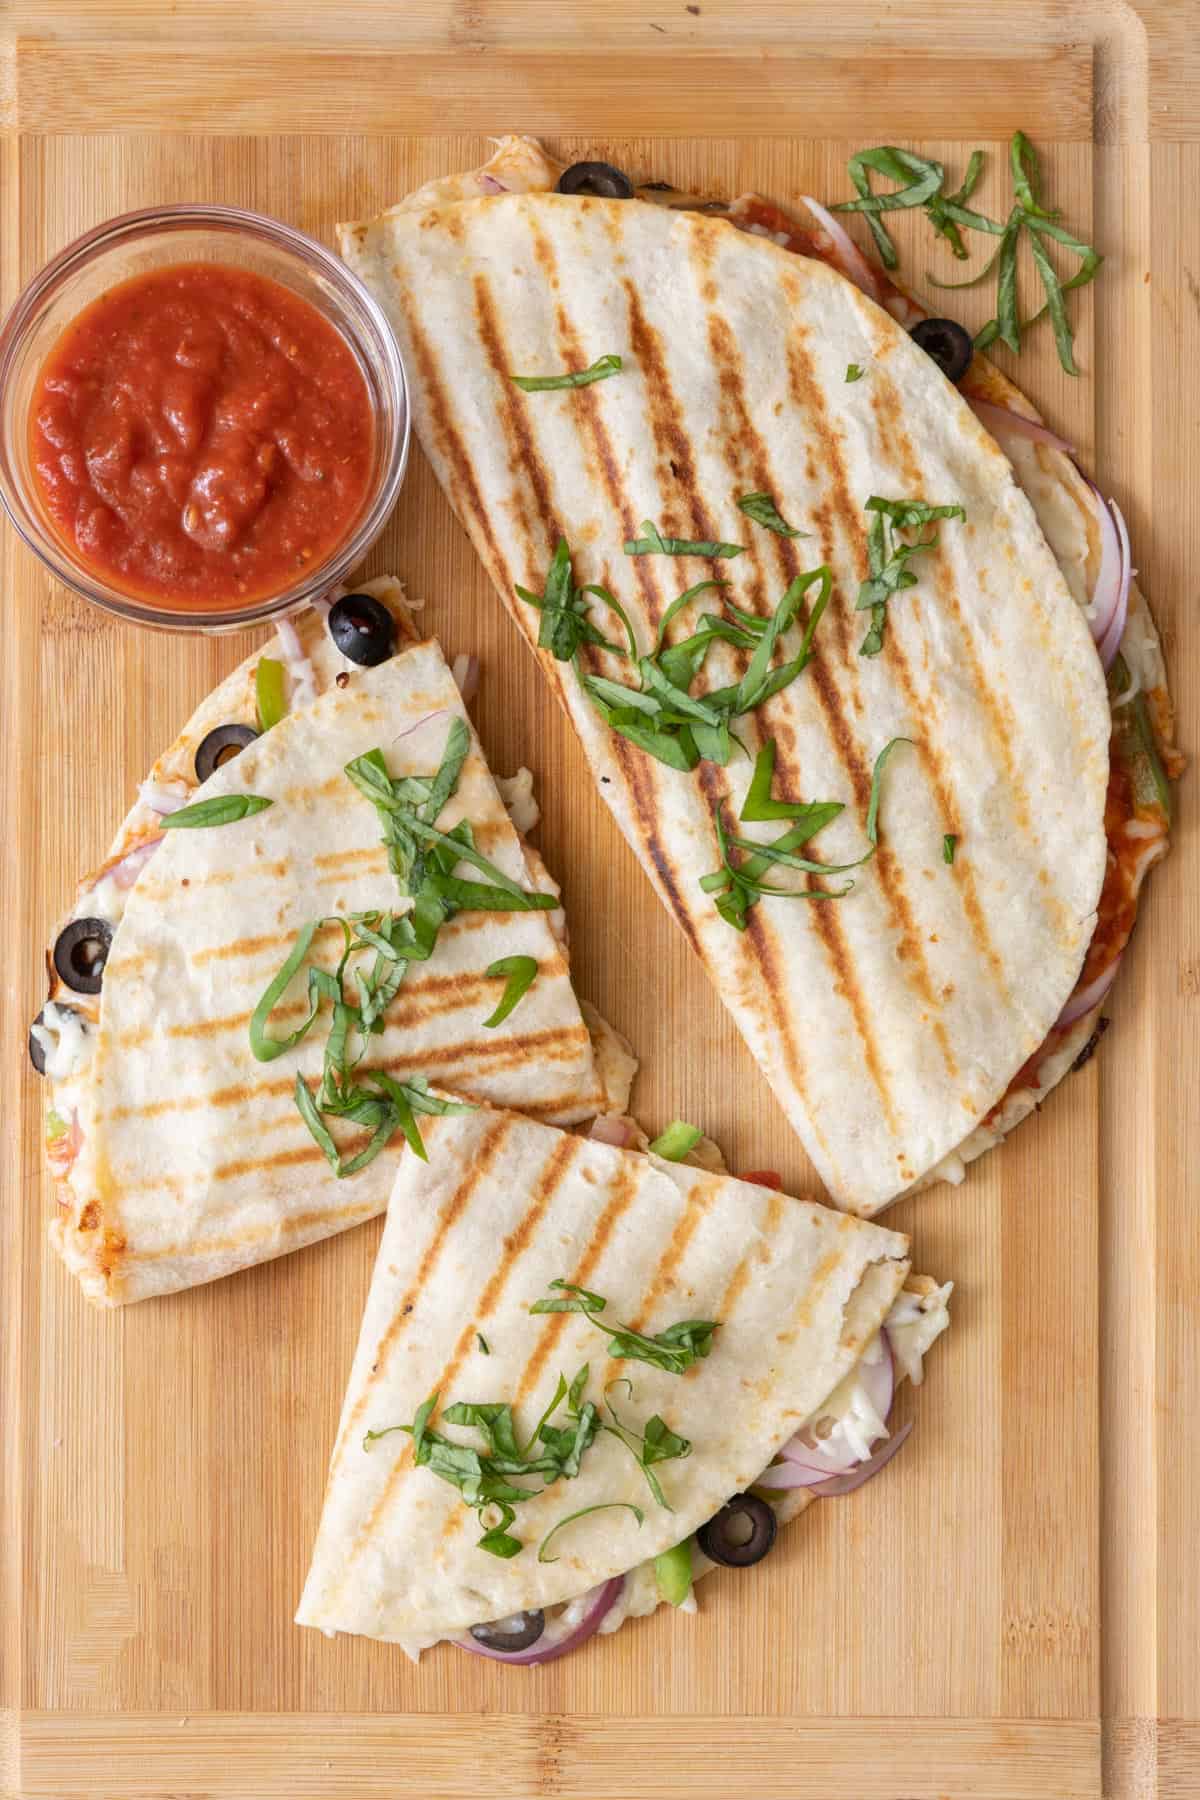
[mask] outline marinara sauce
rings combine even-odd
[[[365,379],[346,341],[312,304],[282,285],[251,270],[214,263],[185,263],[140,274],[102,294],[67,327],[42,369],[30,412],[31,457],[43,500],[58,530],[83,564],[123,592],[182,611],[232,608],[285,591],[344,540],[363,504],[373,459],[373,419]]]

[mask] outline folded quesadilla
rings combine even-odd
[[[91,1299],[113,1305],[196,1284],[313,1241],[384,1210],[404,1137],[418,1135],[425,1080],[451,1082],[459,1092],[567,1123],[626,1108],[634,1065],[626,1046],[598,1021],[599,1057],[571,986],[556,887],[514,827],[467,719],[461,694],[436,642],[408,642],[376,667],[357,666],[335,650],[324,617],[310,614],[228,678],[153,773],[105,868],[87,884],[50,957],[54,986],[30,1041],[50,1085],[49,1150],[62,1200],[50,1236]],[[273,649],[288,652],[292,708],[256,736],[251,724],[265,692],[259,671]],[[244,746],[197,785],[213,735]],[[526,824],[531,816],[528,778],[517,786]]]
[[[808,230],[753,195],[728,204],[605,178],[625,199],[552,191],[563,172],[531,139],[506,139],[485,169],[431,184],[374,222],[341,227],[341,252],[386,308],[405,352],[420,439],[460,519],[569,713],[619,824],[714,979],[837,1204],[870,1215],[903,1191],[962,1171],[1033,1106],[1085,1051],[1134,919],[1141,878],[1167,847],[1172,722],[1158,640],[1130,574],[1124,529],[1014,388],[979,355],[956,389],[908,334],[922,309],[863,258],[821,207]],[[1120,596],[1115,632],[1110,692],[1086,615],[1098,591]]]
[[[445,1637],[508,1662],[545,1662],[662,1600],[689,1604],[693,1579],[717,1562],[743,1567],[769,1550],[778,1525],[816,1497],[861,1485],[899,1446],[908,1430],[888,1421],[896,1384],[921,1379],[923,1354],[947,1323],[948,1288],[911,1276],[906,1237],[760,1185],[554,1130],[507,1112],[481,1108],[428,1121],[429,1162],[401,1159],[340,1422],[313,1559],[297,1622],[397,1642],[414,1654]]]

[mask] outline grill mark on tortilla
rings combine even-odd
[[[511,1130],[513,1119],[502,1115],[490,1125],[478,1145],[473,1149],[468,1172],[440,1209],[433,1234],[423,1253],[414,1279],[375,1349],[374,1363],[377,1370],[389,1358],[401,1336],[441,1255],[452,1229],[463,1213],[476,1189],[492,1167]],[[373,1397],[369,1388],[363,1392],[342,1429],[331,1463],[330,1482],[342,1455],[346,1442],[354,1436]]]
[[[257,955],[268,950],[290,949],[295,943],[299,928],[291,928],[276,932],[249,937],[192,951],[188,958],[194,968],[215,960],[226,960]],[[439,937],[454,937],[487,928],[497,915],[490,912],[468,910],[455,916],[441,927]],[[129,972],[143,966],[153,958],[151,952],[131,952],[121,962],[121,972]],[[312,941],[314,947],[324,938],[341,940],[340,929],[334,925],[326,925],[319,928]],[[544,916],[548,918],[557,907],[553,909],[545,909]]]
[[[747,404],[741,358],[727,321],[714,311],[708,315],[709,345],[726,409],[736,422],[734,432],[724,434],[725,457],[732,474],[751,483],[756,490],[779,492],[766,445],[757,433]],[[894,1131],[897,1124],[885,1069],[873,1028],[871,1011],[857,978],[850,949],[835,908],[818,902],[813,922],[835,976],[835,986],[848,1003],[863,1047],[867,1068],[880,1096],[889,1128]],[[880,877],[894,926],[899,927],[906,971],[933,1013],[934,1030],[950,1075],[958,1074],[946,1031],[937,1015],[933,989],[896,862],[880,860]],[[830,738],[852,778],[860,807],[869,803],[870,781],[842,712],[840,689],[816,659],[810,665]],[[825,424],[823,399],[815,392],[812,407],[822,425],[835,485],[849,506],[847,484],[833,430]],[[786,586],[802,571],[794,540],[769,534],[779,573]],[[763,949],[778,969],[773,927],[756,918]],[[800,787],[793,735],[784,772]],[[824,560],[831,563],[829,539],[822,528],[821,545]],[[771,709],[786,720],[788,702]],[[835,604],[829,610],[841,617],[843,609]],[[807,354],[796,344],[797,357]]]
[[[997,703],[967,635],[953,584],[940,560],[935,557],[934,582],[940,601],[947,601],[960,629],[960,639],[975,687],[989,721],[1010,782],[1020,797],[1020,814],[1028,820],[1027,801],[1014,774],[1011,741],[995,709]],[[902,425],[899,395],[883,373],[872,385],[871,402],[882,444],[899,464],[903,477],[919,491],[923,479],[913,446]],[[992,941],[969,862],[956,858],[951,870],[971,933],[993,976],[1004,1003],[1011,1007],[1011,997],[1001,958]],[[918,751],[936,795],[942,817],[953,820],[959,815],[955,795],[938,747],[922,731],[917,738]],[[885,634],[885,653],[915,717],[921,710],[907,658],[895,632]]]
[[[489,1316],[521,1257],[530,1246],[537,1228],[583,1147],[582,1138],[567,1134],[555,1146],[532,1190],[525,1210],[513,1233],[504,1239],[503,1255],[488,1281],[433,1389],[440,1394],[447,1394],[476,1338],[478,1330]],[[471,1514],[465,1506],[446,1514],[435,1555],[440,1555],[442,1547],[461,1527]],[[379,1505],[386,1501],[386,1490]]]
[[[316,1226],[332,1225],[336,1228],[358,1216],[365,1219],[378,1209],[373,1203],[356,1204],[348,1203],[342,1207],[324,1209],[320,1211],[284,1216],[258,1228],[213,1239],[190,1240],[160,1248],[133,1251],[133,1259],[139,1262],[162,1261],[176,1256],[189,1258],[238,1250],[282,1232],[290,1237]]]
[[[637,520],[632,499],[627,492],[604,420],[600,399],[591,385],[570,391],[573,409],[580,417],[593,453],[585,461],[594,486],[602,488],[621,523],[623,539],[637,537]],[[661,596],[648,558],[631,558],[633,577],[641,590],[643,604],[652,627],[656,628],[663,611]],[[577,332],[562,302],[557,302],[555,312],[559,348],[564,357],[583,366],[584,351]],[[535,255],[552,290],[558,293],[560,285],[553,248],[532,216],[527,220]]]
[[[492,530],[489,514],[475,477],[470,456],[453,424],[453,408],[441,380],[437,358],[421,327],[414,304],[402,280],[397,282],[396,293],[404,318],[414,358],[424,386],[430,426],[448,472],[447,485],[460,518],[469,526],[495,583],[508,596],[512,583],[509,567]]]
[[[458,1063],[488,1062],[494,1070],[526,1063],[534,1054],[541,1061],[569,1061],[573,1053],[592,1043],[585,1024],[573,1025],[497,1039],[477,1040],[446,1046],[430,1046],[408,1056],[388,1058],[379,1063],[360,1067],[360,1072],[367,1077],[375,1066],[393,1074],[403,1069],[428,1071],[435,1064],[444,1071]],[[193,1110],[204,1107],[219,1108],[266,1096],[292,1093],[295,1083],[294,1075],[270,1081],[248,1080],[219,1089],[210,1094],[174,1096],[170,1099],[116,1108],[106,1115],[110,1121],[125,1117],[145,1117],[168,1110]]]
[[[451,974],[406,980],[386,1012],[386,1028],[390,1029],[426,1022],[477,1002],[498,992],[496,977],[489,977],[482,971],[463,971]],[[205,1038],[248,1027],[253,1012],[249,1009],[233,1014],[168,1026],[164,1035],[173,1039]],[[277,1005],[271,1015],[274,1023],[281,1024],[304,1017],[308,1011],[307,1000],[299,999]],[[151,1038],[152,1026],[113,1034],[112,1045],[124,1049],[141,1045]],[[538,962],[536,978],[543,981],[568,977],[566,962],[560,957]],[[436,1005],[435,996],[446,996],[445,1005]],[[429,999],[433,1004],[417,1004]]]
[[[584,1285],[592,1275],[610,1239],[616,1223],[635,1199],[640,1183],[631,1164],[623,1158],[612,1190],[585,1250],[568,1279],[575,1285]],[[519,1380],[514,1404],[520,1404],[528,1398],[558,1343],[570,1314],[547,1315],[539,1341]]]
[[[658,335],[646,320],[633,284],[626,282],[631,340],[645,374],[651,430],[660,462],[673,463],[692,528],[703,538],[714,539],[717,530],[700,497],[694,458],[680,407],[673,391]],[[797,1095],[806,1102],[804,1067],[787,1010],[782,1001],[782,970],[775,945],[753,914],[745,939],[757,963],[761,989],[781,1043],[785,1070]],[[680,890],[680,875],[654,829],[653,791],[648,799],[634,788],[628,758],[622,756],[626,779],[639,819],[643,837],[670,904],[692,944],[703,955],[695,922]],[[702,762],[695,773],[712,809],[730,796],[729,786],[713,765]],[[824,1148],[825,1138],[813,1116],[812,1129]],[[714,858],[720,859],[713,830]]]
[[[754,1246],[739,1259],[715,1309],[714,1316],[723,1326],[731,1317],[735,1307],[750,1280],[755,1264],[769,1260],[769,1243],[779,1223],[786,1197],[780,1191],[773,1191],[770,1197],[760,1234]],[[684,1373],[684,1379],[691,1379],[699,1374],[704,1365],[702,1361],[694,1363]]]
[[[525,396],[510,379],[512,361],[503,340],[498,314],[486,278],[480,273],[473,277],[474,308],[480,344],[499,382],[498,419],[508,448],[511,468],[521,467],[529,487],[543,531],[545,557],[551,557],[561,534],[551,500],[551,476],[541,457],[530,422]],[[536,561],[536,547],[531,540],[526,546],[531,567]]]
[[[807,1328],[811,1321],[814,1305],[841,1263],[843,1254],[841,1246],[835,1243],[822,1258],[815,1269],[791,1324],[788,1329],[778,1334],[778,1343],[791,1344],[801,1329]],[[850,1215],[842,1215],[848,1226],[855,1222]]]
[[[713,1203],[722,1183],[720,1178],[710,1177],[699,1182],[683,1197],[684,1209],[658,1262],[648,1288],[631,1323],[631,1328],[644,1333],[655,1306],[669,1288],[691,1240]]]

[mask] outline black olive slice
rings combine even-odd
[[[40,1077],[45,1075],[45,1050],[31,1028],[28,1039],[28,1052],[31,1064]],[[34,1026],[41,1026],[45,1024],[44,1007],[33,1022]],[[76,1009],[60,1004],[59,1011],[75,1013]]]
[[[575,163],[563,171],[557,182],[557,192],[569,195],[577,194],[623,200],[633,198],[634,188],[629,177],[612,165],[597,160]]]
[[[974,346],[970,333],[954,320],[942,318],[923,319],[911,329],[911,337],[936,363],[950,381],[958,382],[973,360]]]
[[[107,921],[94,918],[79,918],[67,924],[57,938],[52,953],[54,966],[61,980],[77,993],[96,994],[101,990],[103,972],[112,942],[113,928]]]
[[[484,1647],[502,1653],[514,1653],[529,1648],[542,1636],[545,1626],[545,1616],[542,1610],[519,1612],[498,1621],[473,1625],[470,1629],[471,1636]]]
[[[770,1505],[755,1495],[737,1494],[697,1532],[697,1541],[703,1553],[713,1561],[726,1566],[746,1566],[757,1562],[767,1555],[774,1543],[777,1532],[777,1518]]]
[[[395,638],[395,623],[389,611],[377,598],[364,594],[351,594],[339,599],[331,608],[328,620],[329,631],[338,650],[353,662],[365,667],[377,666],[390,658],[393,653]]]
[[[205,736],[195,752],[194,765],[198,781],[203,783],[220,767],[238,754],[259,735],[255,729],[246,724],[228,723],[216,727]]]

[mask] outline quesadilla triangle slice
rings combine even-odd
[[[513,1114],[484,1108],[428,1121],[429,1163],[405,1157],[397,1176],[340,1422],[313,1559],[297,1622],[399,1643],[413,1653],[446,1636],[505,1660],[544,1661],[666,1598],[687,1604],[693,1579],[717,1561],[745,1566],[769,1549],[777,1526],[816,1497],[862,1484],[905,1436],[889,1411],[900,1379],[921,1380],[923,1353],[946,1324],[949,1289],[911,1275],[905,1236],[749,1182],[557,1131]]]
[[[200,1283],[314,1241],[383,1211],[406,1137],[419,1145],[427,1078],[449,1083],[469,1099],[488,1099],[568,1124],[627,1098],[605,1091],[564,954],[556,893],[514,828],[466,716],[461,695],[437,643],[415,643],[291,712],[208,778],[189,808],[165,819],[160,841],[127,893],[104,968],[100,1010],[84,1068],[58,1085],[71,1093],[77,1143],[52,1239],[92,1300],[114,1305]]]
[[[1107,859],[1105,805],[1112,724],[1103,671],[1084,616],[1008,460],[963,398],[888,312],[833,269],[714,216],[647,203],[532,190],[421,205],[341,230],[342,252],[388,310],[407,358],[420,440],[505,602],[572,718],[605,800],[728,1005],[836,1204],[865,1215],[953,1164],[1061,1022],[1095,936]]]

